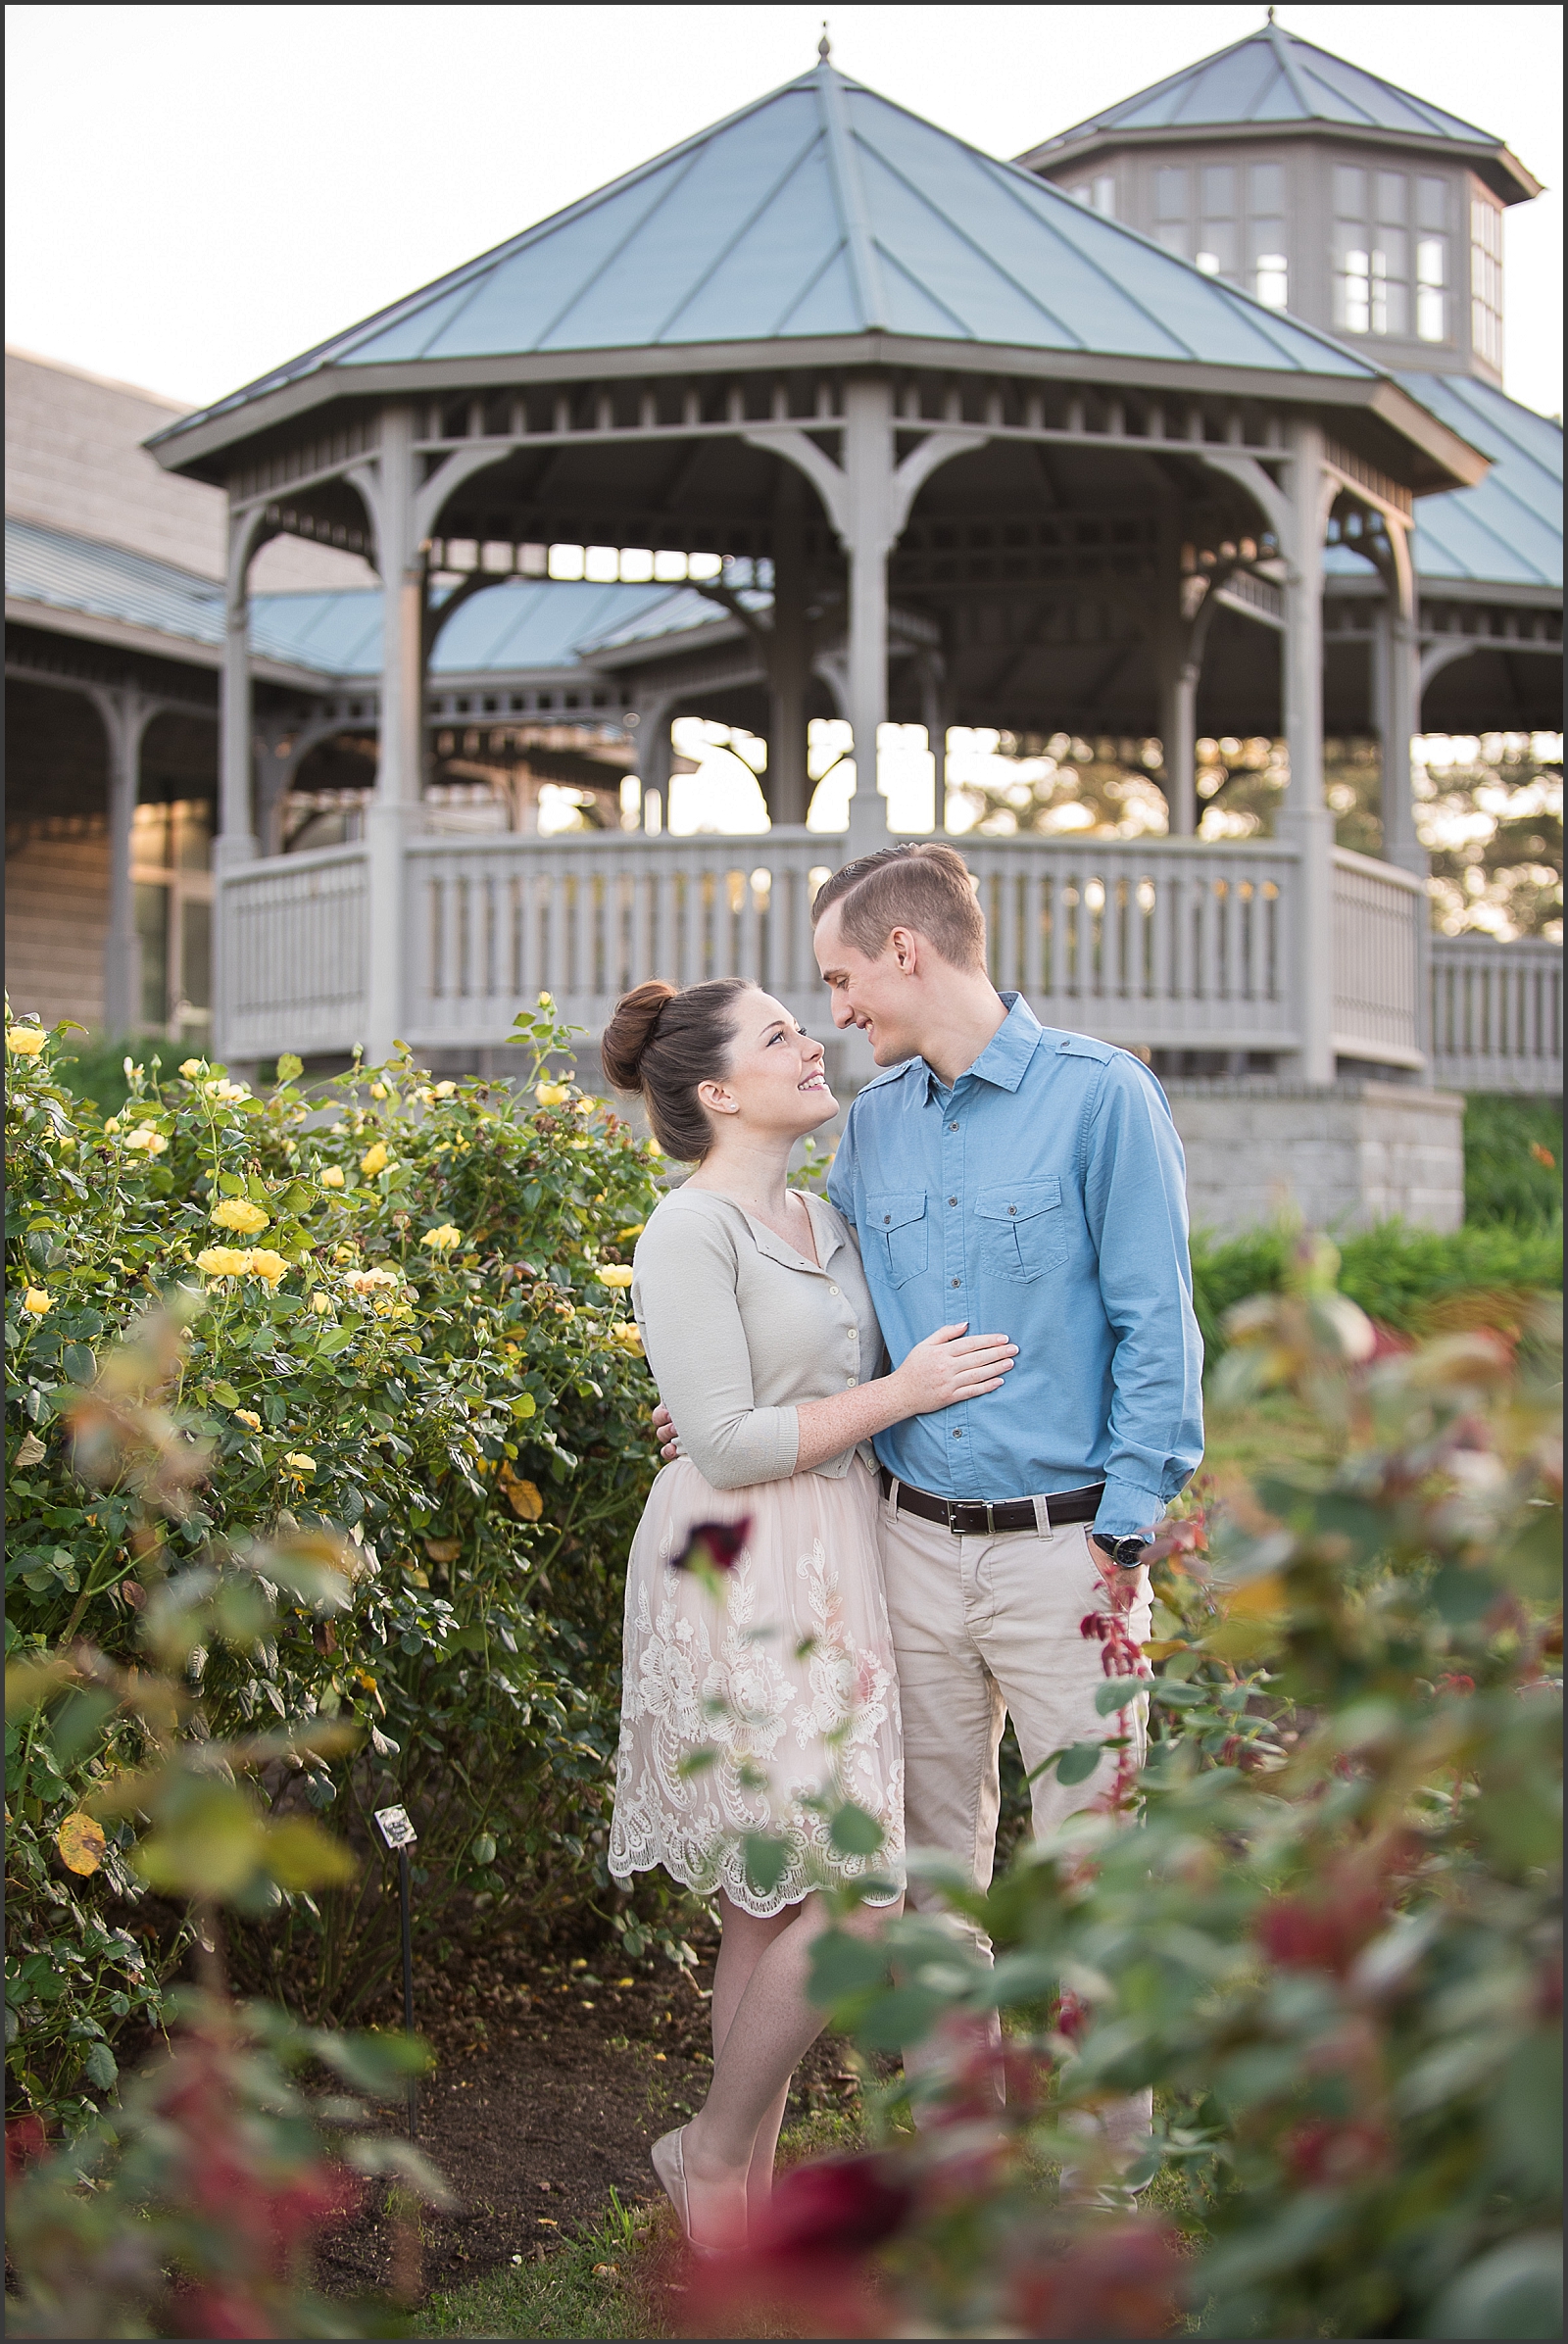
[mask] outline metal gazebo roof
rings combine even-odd
[[[343,389],[379,387],[465,363],[615,350],[679,353],[694,348],[885,336],[947,343],[1197,364],[1371,382],[1378,371],[1333,339],[1197,270],[1125,225],[1096,216],[1022,169],[986,155],[844,75],[824,60],[813,71],[156,438],[170,463],[184,436],[331,371]]]
[[[1038,169],[1060,163],[1075,154],[1122,140],[1141,143],[1207,128],[1282,131],[1309,126],[1373,138],[1458,145],[1472,150],[1479,168],[1505,202],[1520,201],[1541,192],[1540,185],[1500,139],[1269,22],[1241,40],[1057,134],[1019,159]]]

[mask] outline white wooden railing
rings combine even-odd
[[[811,950],[810,898],[843,850],[837,837],[785,828],[752,838],[593,834],[564,837],[414,835],[403,847],[402,981],[393,1027],[417,1050],[500,1044],[519,1011],[550,991],[569,1023],[598,1033],[622,991],[655,972],[682,985],[731,973],[758,979],[819,1034],[831,1030]],[[1046,1021],[1135,1048],[1288,1053],[1300,1046],[1295,976],[1299,864],[1294,845],[973,837],[961,841],[987,914],[994,981],[1023,994]],[[1561,1091],[1560,947],[1465,939],[1431,942],[1430,1064],[1418,1022],[1422,900],[1419,883],[1396,868],[1337,850],[1334,860],[1333,1039],[1339,1055],[1419,1071],[1446,1088]],[[219,1049],[230,1060],[344,1052],[368,1035],[368,850],[356,845],[257,862],[220,874]]]
[[[1470,1091],[1511,1091],[1561,1095],[1563,1088],[1562,990],[1563,958],[1561,946],[1538,939],[1499,943],[1473,935],[1432,940],[1431,1077],[1441,1088]]]
[[[1333,1031],[1335,1055],[1418,1069],[1425,1063],[1419,1020],[1421,925],[1427,918],[1426,890],[1419,879],[1398,868],[1343,849],[1334,850],[1333,990]]]
[[[368,855],[363,845],[324,849],[250,863],[218,875],[218,993],[215,1047],[224,1059],[249,1060],[291,1050],[303,1056],[348,1050],[365,1038],[368,1006]]]
[[[810,899],[832,866],[836,841],[803,830],[777,830],[757,838],[417,839],[408,851],[409,987],[402,1029],[415,1046],[500,1040],[517,1010],[548,989],[573,1022],[600,1031],[619,994],[654,972],[685,985],[727,974],[756,977],[806,1023],[825,1031],[825,1001],[811,949]],[[1021,992],[1051,1020],[1120,1042],[1172,1047],[1289,1049],[1295,1041],[1288,973],[1292,851],[1154,841],[964,840],[989,919],[994,981]]]

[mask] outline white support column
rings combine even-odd
[[[1374,642],[1374,719],[1382,750],[1383,857],[1426,881],[1430,864],[1415,832],[1412,782],[1412,742],[1420,727],[1420,659],[1413,567],[1406,525],[1387,513],[1384,519],[1395,561]]]
[[[807,640],[803,481],[794,465],[781,463],[773,515],[772,550],[773,583],[772,628],[768,646],[769,722],[766,793],[771,821],[777,826],[802,826],[806,821],[810,793],[807,759],[808,738],[806,700],[808,666]]]
[[[402,1013],[405,957],[404,843],[416,822],[423,778],[423,620],[425,578],[415,528],[414,415],[407,407],[388,407],[381,414],[374,515],[383,599],[383,663],[380,698],[379,760],[375,793],[365,818],[368,857],[368,952],[366,1055],[372,1064],[390,1055]]]
[[[1198,822],[1196,789],[1196,709],[1201,660],[1178,651],[1161,679],[1160,726],[1170,836],[1189,838],[1196,836]]]
[[[949,722],[946,665],[940,654],[931,654],[922,659],[920,667],[922,717],[933,761],[933,827],[938,836],[946,833],[946,764]]]
[[[1283,828],[1299,849],[1295,984],[1297,1023],[1301,1037],[1297,1070],[1310,1085],[1331,1085],[1335,1071],[1332,1019],[1334,975],[1333,819],[1324,798],[1322,702],[1322,548],[1327,515],[1322,430],[1316,423],[1296,419],[1289,427],[1287,567],[1283,658],[1284,725],[1291,771]]]
[[[259,515],[230,513],[225,604],[226,619],[220,696],[219,820],[214,865],[219,873],[253,859],[257,853],[254,802],[254,719],[248,633],[248,572],[260,540]]]
[[[668,794],[674,755],[671,737],[671,703],[664,698],[645,703],[640,707],[636,741],[639,777],[643,786],[643,828],[661,830],[668,827]],[[651,824],[649,811],[657,807]]]
[[[103,1022],[105,1035],[115,1039],[136,1032],[142,1024],[142,953],[135,918],[132,856],[133,823],[139,793],[140,751],[146,729],[159,703],[130,687],[96,687],[90,692],[105,726],[109,752],[108,827],[110,846],[110,916],[104,955]]]
[[[893,539],[894,453],[891,391],[884,377],[855,378],[847,385],[843,458],[846,482],[844,538],[849,565],[848,697],[855,748],[858,784],[850,805],[848,852],[850,859],[887,844],[886,801],[878,794],[877,733],[886,716],[888,613],[887,560]]]

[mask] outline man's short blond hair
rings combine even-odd
[[[814,898],[811,909],[813,928],[831,904],[839,904],[843,938],[870,959],[881,955],[895,927],[906,927],[925,937],[952,967],[983,972],[986,965],[986,925],[971,876],[961,856],[948,845],[921,842],[892,847],[849,862],[827,880]]]

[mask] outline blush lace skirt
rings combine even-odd
[[[841,1480],[807,1473],[738,1490],[716,1491],[684,1457],[659,1473],[633,1542],[627,1576],[622,1714],[609,1869],[618,1880],[657,1866],[704,1895],[722,1888],[739,1908],[764,1918],[819,1888],[861,1878],[892,1883],[868,1901],[887,1902],[904,1883],[903,1758],[898,1691],[877,1535],[878,1495],[875,1474],[858,1455]],[[716,1593],[691,1573],[671,1567],[695,1524],[751,1519],[746,1543]],[[846,1836],[871,1837],[861,1826],[834,1838],[831,1819],[848,1801],[874,1819],[884,1836],[876,1851],[844,1847]],[[771,1859],[747,1850],[754,1833],[776,1843]],[[782,1841],[783,1877],[768,1880]]]

